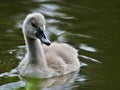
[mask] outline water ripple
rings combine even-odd
[[[97,52],[97,50],[93,47],[89,46],[85,44],[80,44],[79,48],[85,50],[86,51],[93,52]]]
[[[5,84],[0,86],[0,90],[15,90],[25,86],[25,83],[22,81],[18,81],[16,82]]]
[[[2,73],[1,72],[0,77],[6,77],[4,76],[13,77],[18,76],[17,72],[17,68],[13,69],[9,72]]]
[[[79,57],[90,60],[92,61],[100,64],[101,62],[100,61],[90,57],[83,55],[79,55]]]

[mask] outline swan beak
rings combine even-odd
[[[51,44],[51,43],[47,37],[45,33],[46,32],[42,30],[38,30],[38,33],[36,35],[37,38],[41,40],[40,41],[48,46]]]

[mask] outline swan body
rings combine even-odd
[[[51,43],[50,42],[47,38],[45,34],[45,19],[43,15],[39,13],[32,13],[27,16],[24,21],[23,24],[22,28],[25,41],[27,48],[27,52],[24,58],[20,63],[18,67],[18,71],[20,75],[24,77],[35,78],[50,78],[52,77],[64,75],[75,71],[79,70],[80,66],[80,62],[79,62],[77,50],[71,46],[67,44],[63,43],[59,43],[55,42]],[[46,45],[43,45],[44,44]]]

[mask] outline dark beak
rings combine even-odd
[[[47,37],[45,33],[46,32],[40,29],[36,30],[38,31],[36,34],[36,36],[39,40],[40,38],[40,41],[48,46],[51,44],[51,43]]]

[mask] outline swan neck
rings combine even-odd
[[[37,39],[33,39],[25,36],[25,41],[27,48],[27,54],[26,54],[28,59],[28,63],[33,64],[39,64],[39,66],[43,67],[47,67],[46,59],[44,53],[43,48],[42,50],[42,46],[40,40],[36,38]]]

